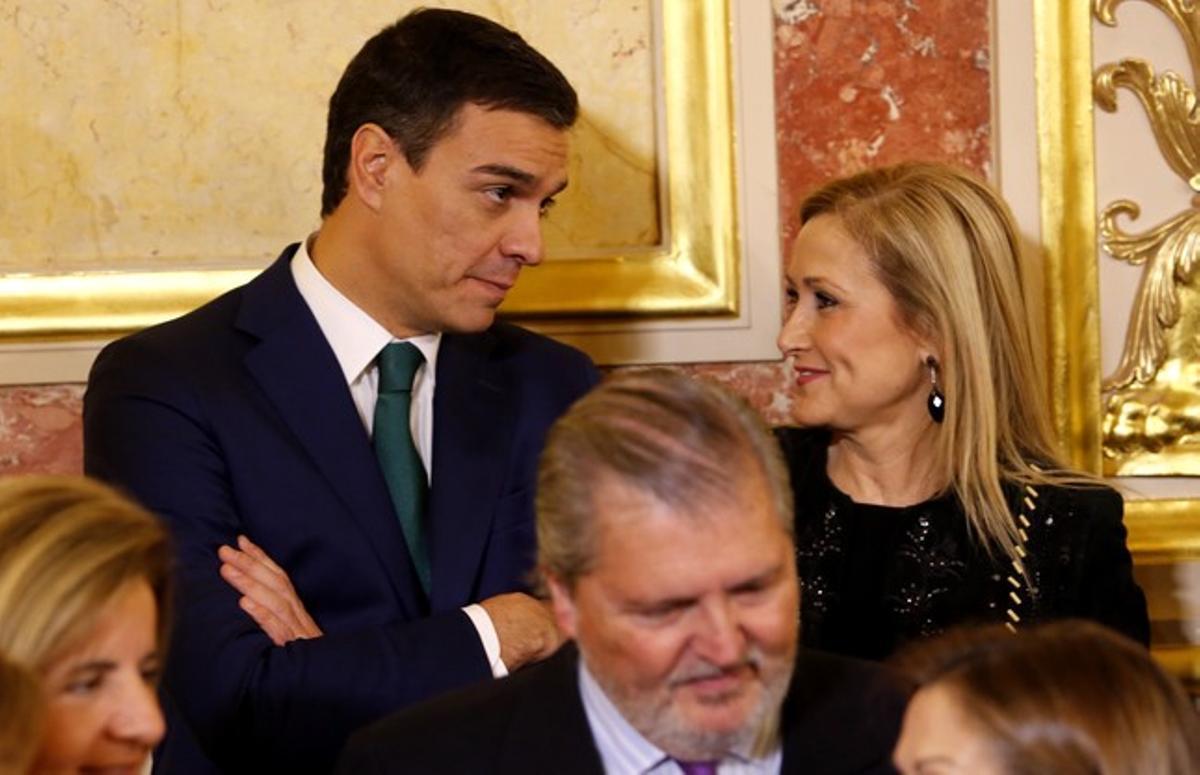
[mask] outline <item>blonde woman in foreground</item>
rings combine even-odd
[[[912,163],[869,171],[827,184],[806,198],[787,270],[789,309],[778,343],[793,370],[793,427],[778,430],[793,481],[804,645],[879,660],[904,644],[965,622],[1003,623],[1014,629],[1045,619],[1076,617],[1098,620],[1145,644],[1149,636],[1144,595],[1133,580],[1119,493],[1065,466],[1056,450],[1023,297],[1019,237],[1007,207],[985,182],[947,165]]]
[[[104,485],[76,477],[28,477],[0,481],[0,652],[38,678],[42,688],[43,717],[31,773],[79,772],[134,773],[140,771],[165,730],[156,692],[165,628],[168,579],[168,551],[165,533],[153,517]]]
[[[902,655],[897,664],[919,687],[909,704],[893,761],[903,775],[965,773],[981,775],[1018,775],[1042,773],[1061,775],[1185,775],[1200,772],[1200,718],[1179,685],[1138,645],[1092,622],[1067,620],[1037,627],[1013,637],[999,628],[953,632]]]

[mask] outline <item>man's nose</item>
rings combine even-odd
[[[120,704],[113,716],[110,727],[113,734],[117,739],[150,747],[157,745],[165,733],[165,724],[158,699],[154,688],[139,680],[131,682],[118,699]]]
[[[718,600],[708,602],[701,607],[697,634],[695,640],[697,653],[711,664],[722,666],[735,664],[744,658],[747,644],[745,634],[731,600]]]
[[[541,263],[544,257],[544,250],[541,212],[536,208],[530,207],[517,209],[513,214],[512,219],[502,238],[500,245],[501,252],[507,257],[516,260],[521,264],[533,266]]]

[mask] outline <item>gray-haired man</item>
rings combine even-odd
[[[580,400],[553,427],[540,465],[537,504],[540,569],[548,584],[560,628],[574,641],[548,661],[495,684],[451,695],[391,717],[354,737],[343,759],[344,772],[663,773],[890,772],[889,755],[903,707],[904,693],[881,668],[829,656],[797,653],[799,592],[793,557],[791,492],[775,442],[748,407],[721,389],[672,372],[656,371],[620,375]]]

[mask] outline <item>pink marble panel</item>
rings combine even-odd
[[[785,257],[796,230],[795,212],[804,195],[822,182],[872,166],[913,159],[950,161],[987,174],[990,159],[989,0],[774,0],[776,124],[782,235]],[[742,393],[774,424],[785,423],[790,413],[790,376],[782,362],[743,364],[709,364],[687,368],[695,374],[725,383]]]
[[[82,443],[81,410],[83,385],[56,385],[0,388],[0,475],[35,473],[56,473],[73,474],[82,472]]]
[[[776,121],[785,244],[794,236],[796,207],[806,193],[821,182],[872,166],[913,159],[950,161],[986,173],[990,157],[989,0],[776,0]]]

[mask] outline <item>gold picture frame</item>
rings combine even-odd
[[[1093,109],[1092,2],[1034,1],[1035,64],[1037,87],[1040,210],[1046,281],[1047,338],[1053,420],[1073,465],[1102,475],[1102,424],[1097,229]],[[1200,500],[1190,499],[1127,500],[1125,521],[1129,534],[1129,544],[1136,566],[1161,565],[1200,559]],[[1200,688],[1200,646],[1155,643],[1154,654],[1195,691]]]
[[[551,261],[525,274],[501,310],[510,317],[583,321],[628,317],[735,316],[739,311],[741,264],[736,181],[729,0],[664,0],[656,5],[662,96],[659,117],[663,124],[662,240],[657,247]],[[226,290],[249,280],[260,268],[210,270],[92,271],[61,273],[11,273],[0,275],[0,344],[106,339],[183,314]]]

